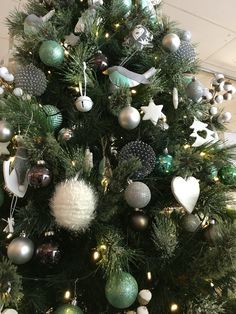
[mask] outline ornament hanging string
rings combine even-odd
[[[5,219],[1,219],[7,223],[7,225],[4,229],[3,232],[8,233],[13,233],[14,231],[14,218],[13,218],[17,203],[18,198],[15,194],[12,198],[11,203],[10,210],[10,214],[8,219],[7,220]]]
[[[82,84],[83,83],[79,82],[79,89],[81,96],[86,96],[87,92],[87,77],[86,72],[87,66],[85,62],[83,62],[83,67],[84,83],[84,92],[83,94],[83,89]]]

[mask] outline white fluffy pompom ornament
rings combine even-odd
[[[56,189],[50,203],[52,213],[55,218],[57,224],[62,227],[76,232],[82,232],[86,230],[95,216],[95,211],[97,199],[94,189],[88,184],[83,180],[71,179],[57,185]]]

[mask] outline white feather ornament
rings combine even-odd
[[[89,228],[91,222],[95,217],[95,212],[97,201],[96,193],[92,187],[83,180],[72,179],[61,183],[56,186],[56,189],[50,203],[52,213],[55,218],[57,224],[62,227],[76,232],[82,232]]]

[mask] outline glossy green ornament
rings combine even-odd
[[[56,107],[52,105],[46,105],[42,107],[42,108],[47,117],[48,121],[50,125],[53,129],[54,130],[58,129],[61,126],[63,118],[62,119],[62,115],[59,109]]]
[[[0,207],[3,205],[4,201],[4,191],[1,187],[0,189]]]
[[[42,62],[45,64],[49,66],[56,67],[60,66],[63,63],[64,59],[64,49],[58,42],[51,40],[47,40],[42,43],[39,50],[39,56]]]
[[[132,305],[135,301],[137,297],[138,293],[138,285],[134,277],[130,274],[126,272],[122,272],[110,278],[107,282],[105,287],[105,291],[106,297],[109,303],[116,308],[120,309],[124,309]]]
[[[173,157],[171,155],[167,154],[163,154],[163,155],[158,156],[156,160],[156,165],[155,169],[158,170],[156,171],[162,174],[167,174],[172,172],[173,170]]]
[[[236,183],[236,167],[232,164],[226,164],[220,169],[219,174],[220,179],[223,184],[228,185],[235,185]]]
[[[61,306],[53,313],[56,314],[83,314],[83,312],[78,306],[70,304],[66,304]]]

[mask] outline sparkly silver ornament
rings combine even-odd
[[[72,130],[69,128],[63,128],[59,131],[58,136],[58,141],[63,144],[64,143],[70,140],[74,135],[73,130]]]
[[[162,41],[162,44],[165,49],[171,52],[175,52],[179,49],[180,45],[180,40],[179,36],[173,33],[172,33],[165,35]]]
[[[12,129],[10,125],[7,121],[3,120],[0,120],[0,142],[6,143],[6,142],[10,141],[13,135]]]
[[[200,227],[201,223],[199,217],[193,214],[187,214],[183,216],[181,220],[181,225],[184,230],[188,232],[194,232]]]
[[[137,208],[142,208],[147,206],[151,199],[151,193],[149,188],[146,184],[136,181],[138,182],[133,182],[130,184],[128,186],[125,191],[124,196],[126,201],[130,207]]]
[[[139,125],[141,117],[139,112],[136,108],[129,106],[128,106],[121,110],[121,111],[118,118],[119,122],[120,125],[125,129],[130,130],[134,129]]]
[[[191,63],[195,62],[196,58],[196,55],[195,50],[189,42],[187,41],[182,40],[180,46],[178,50],[171,54],[170,55],[170,60],[172,63],[181,62],[186,62]]]
[[[197,102],[202,98],[203,94],[203,87],[201,83],[197,80],[194,78],[193,78],[191,83],[188,84],[186,88],[186,93],[187,95],[192,101]]]
[[[78,111],[83,112],[88,112],[92,109],[93,105],[93,102],[91,98],[87,96],[81,96],[76,99],[75,105]]]
[[[34,252],[34,245],[32,241],[28,238],[25,236],[20,236],[11,241],[11,242],[8,247],[7,252],[8,258],[15,264],[19,265],[27,263],[32,257]]]
[[[187,31],[183,31],[181,38],[182,36],[182,40],[190,42],[192,37],[192,35],[190,31],[186,30]]]
[[[153,45],[151,43],[153,39],[153,35],[151,33],[145,26],[141,25],[137,25],[132,32],[130,37],[126,40],[126,44],[135,46],[139,49],[141,50],[146,47],[153,47]]]

